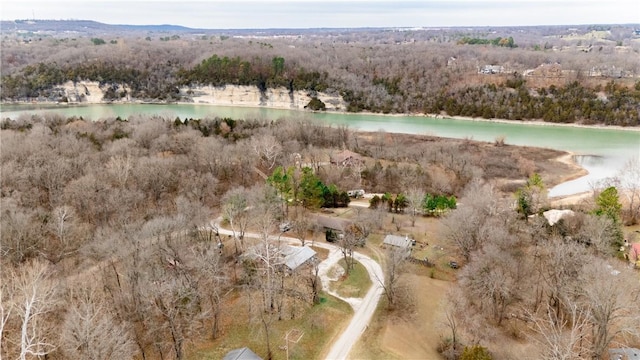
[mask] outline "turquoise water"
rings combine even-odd
[[[615,174],[628,160],[640,158],[640,132],[636,131],[601,128],[581,128],[562,126],[542,126],[528,124],[429,118],[424,116],[408,116],[330,113],[314,113],[302,111],[252,107],[231,107],[193,104],[94,104],[73,106],[63,105],[3,105],[0,109],[1,117],[15,119],[21,116],[37,113],[55,113],[66,117],[73,116],[81,116],[86,119],[97,120],[119,116],[123,118],[144,114],[155,114],[170,118],[182,118],[229,117],[234,119],[257,118],[272,120],[287,118],[303,118],[327,125],[345,125],[353,129],[365,131],[375,131],[382,130],[387,132],[430,135],[454,138],[467,138],[483,141],[493,141],[500,136],[505,136],[507,144],[543,147],[572,152],[582,156],[577,157],[578,163],[589,171],[589,175],[579,179],[559,185],[550,191],[550,196],[568,195],[589,190],[592,183]]]

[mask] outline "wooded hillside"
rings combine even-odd
[[[600,37],[588,36],[597,30],[584,27],[568,34],[566,28],[542,31],[534,29],[499,29],[497,38],[488,30],[394,31],[376,30],[293,36],[215,36],[209,35],[137,36],[93,38],[46,37],[27,41],[20,37],[5,37],[2,42],[2,90],[0,97],[3,101],[67,101],[55,87],[67,81],[89,80],[98,82],[106,88],[105,101],[116,101],[126,96],[145,101],[187,101],[179,95],[178,87],[205,85],[222,86],[226,84],[253,85],[262,91],[275,87],[340,95],[348,103],[347,112],[368,111],[386,113],[429,113],[519,120],[536,119],[553,122],[572,122],[635,126],[639,124],[638,104],[640,100],[640,66],[636,60],[640,46],[629,27],[609,27]],[[117,91],[118,86],[127,86],[128,92]]]

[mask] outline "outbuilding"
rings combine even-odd
[[[408,238],[408,236],[401,236],[388,234],[385,238],[383,242],[384,247],[385,246],[390,246],[407,249],[411,247],[411,246],[415,244],[415,240]]]
[[[223,358],[223,360],[264,360],[247,347],[242,347],[244,348],[235,349],[228,352]]]

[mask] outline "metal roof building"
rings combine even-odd
[[[397,247],[406,248],[410,247],[412,244],[412,239],[410,239],[406,236],[404,237],[396,235],[387,235],[384,240],[383,243],[384,245],[388,245]]]
[[[264,360],[256,354],[247,347],[242,347],[244,348],[235,349],[228,352],[223,358],[223,360]]]
[[[314,250],[307,246],[299,247],[289,246],[288,249],[282,249],[285,256],[284,260],[284,264],[289,270],[293,271],[310,260],[315,257],[317,253]]]

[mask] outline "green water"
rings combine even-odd
[[[256,118],[274,120],[292,118],[303,118],[327,125],[346,125],[353,129],[365,131],[375,131],[382,130],[387,132],[431,135],[455,138],[467,138],[483,141],[492,141],[501,136],[505,136],[507,144],[534,146],[570,151],[582,156],[575,157],[577,162],[589,171],[589,175],[579,179],[559,185],[551,190],[550,196],[566,195],[589,190],[590,184],[606,177],[612,176],[631,158],[640,158],[640,132],[627,130],[580,128],[560,126],[541,126],[528,124],[429,118],[421,116],[396,116],[330,113],[313,113],[294,110],[242,107],[231,107],[190,104],[155,105],[151,104],[95,104],[74,106],[62,105],[3,105],[0,109],[1,117],[14,119],[36,113],[55,113],[66,117],[76,116],[94,120],[117,117],[127,118],[139,115],[156,114],[170,119],[179,118],[231,117],[235,119]]]

